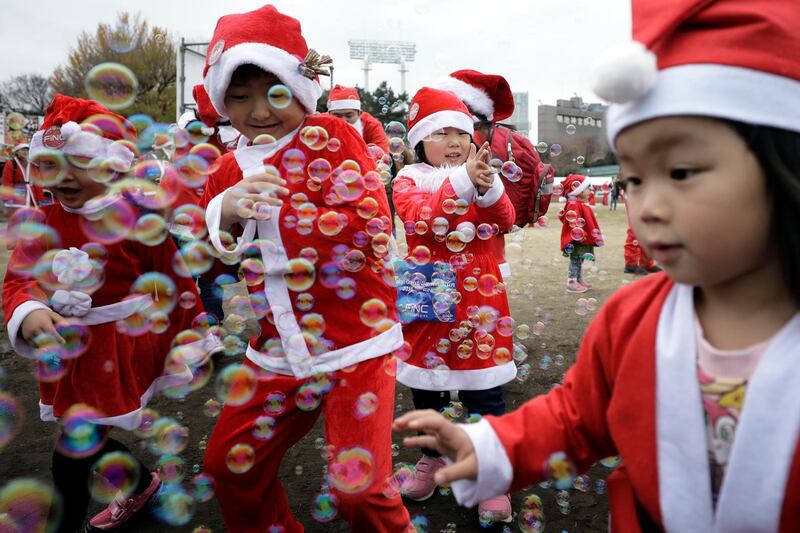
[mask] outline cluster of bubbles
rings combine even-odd
[[[308,125],[298,133],[304,150],[286,150],[279,166],[263,169],[307,189],[290,196],[290,208],[279,224],[303,236],[315,231],[344,241],[327,260],[311,246],[289,261],[283,274],[296,308],[306,313],[299,319],[303,339],[310,351],[327,349],[325,317],[314,311],[318,285],[333,291],[344,301],[357,295],[355,281],[347,275],[367,268],[382,272],[389,283],[419,288],[416,268],[431,265],[434,271],[434,310],[443,321],[453,320],[451,308],[470,292],[489,298],[506,293],[506,285],[495,275],[477,268],[469,243],[489,240],[500,233],[496,224],[453,223],[470,208],[451,191],[439,217],[424,210],[420,221],[403,226],[407,237],[430,234],[454,256],[450,263],[437,262],[436,250],[424,245],[414,246],[399,267],[388,265],[390,222],[371,193],[389,182],[391,162],[404,160],[406,129],[400,121],[386,124],[389,151],[369,147],[377,169],[365,172],[352,160],[333,168],[326,154],[340,151],[341,143],[323,128]],[[124,126],[111,117],[94,117],[81,126],[88,133],[119,131],[121,142],[138,156],[131,172],[123,174],[114,158],[83,163],[94,181],[106,184],[121,199],[104,206],[83,226],[93,241],[82,248],[90,259],[70,288],[94,292],[103,282],[108,247],[127,239],[157,247],[173,233],[180,244],[172,265],[178,275],[197,276],[208,272],[216,259],[227,260],[208,243],[204,209],[193,205],[174,206],[178,186],[197,190],[219,166],[220,152],[205,135],[200,121],[176,131],[141,114],[127,119],[138,133],[138,142],[126,135]],[[258,290],[275,265],[266,264],[259,250],[280,247],[273,242],[255,241],[238,259],[238,278],[224,275],[216,279],[222,287],[242,280],[251,291],[230,301],[223,324],[209,315],[198,315],[192,328],[176,335],[169,361],[190,366],[194,377],[190,384],[165,389],[165,395],[181,399],[212,381],[215,395],[202,406],[205,416],[218,417],[223,405],[240,406],[252,401],[264,376],[243,364],[231,363],[214,375],[213,363],[193,345],[209,333],[223,340],[226,356],[241,355],[247,346],[240,339],[248,320],[265,318],[275,325],[285,315],[268,304],[264,292]],[[195,469],[187,484],[187,468],[181,454],[189,443],[189,429],[179,420],[145,409],[136,435],[144,439],[165,485],[155,501],[154,514],[168,525],[185,525],[192,519],[197,505],[214,498],[214,479]],[[544,335],[545,321],[522,325],[488,305],[470,307],[465,318],[437,342],[430,367],[441,367],[442,355],[452,350],[460,357],[492,358],[497,365],[511,361],[519,364],[517,378],[522,383],[530,374],[526,340]],[[169,331],[169,314],[177,308],[193,310],[199,303],[194,292],[179,292],[170,276],[152,271],[139,277],[130,288],[131,296],[150,296],[153,305],[116,325],[129,336]],[[360,447],[337,450],[323,444],[319,450],[330,463],[325,481],[344,494],[361,493],[375,482],[375,462],[369,451]],[[291,399],[276,390],[263,396],[263,413],[252,421],[251,436],[257,440],[271,440],[281,415],[291,403],[305,411],[315,410],[333,383],[327,378],[316,378],[303,385]],[[85,77],[88,94],[113,110],[123,110],[134,102],[139,84],[131,70],[115,62],[95,66]],[[65,374],[65,361],[82,356],[91,340],[88,328],[78,322],[66,322],[58,331],[67,342],[60,348],[52,337],[37,342],[40,379],[55,381]],[[105,504],[118,493],[129,494],[142,476],[138,461],[128,454],[117,452],[104,455],[93,467],[92,496]],[[63,454],[83,458],[101,449],[107,435],[90,421],[101,416],[86,406],[76,406],[64,416],[65,432],[58,445]],[[51,250],[59,250],[60,236],[34,211],[23,210],[10,231],[15,241],[43,243]],[[56,253],[47,253],[12,266],[15,271],[31,275],[48,288],[62,288],[52,271]],[[17,434],[23,413],[13,397],[0,391],[0,449]],[[379,332],[393,324],[386,303],[376,297],[355,303],[362,324]],[[553,456],[546,465],[555,487],[586,487],[566,458]],[[245,474],[253,468],[256,453],[251,445],[240,441],[228,449],[225,463],[232,473]],[[39,159],[47,185],[56,185],[75,161],[53,151]],[[338,501],[326,485],[312,500],[311,515],[322,523],[336,518]],[[545,525],[540,503],[526,499],[517,520],[522,531],[541,531]],[[375,392],[364,392],[352,405],[354,419],[366,420],[382,406]],[[385,495],[397,495],[413,474],[413,466],[400,464],[382,486]],[[521,180],[523,171],[512,161],[490,160],[490,169],[512,183]],[[144,157],[145,151],[165,138],[176,148],[175,158],[166,162]],[[270,104],[278,109],[288,107],[293,97],[287,86],[274,85],[268,93]],[[256,202],[242,201],[239,213],[266,221],[272,212]],[[55,496],[37,485],[21,490],[31,502],[51,502]],[[454,421],[467,415],[462,404],[454,401],[442,411]],[[120,54],[136,37],[114,30],[108,40],[117,39]],[[595,310],[597,300],[580,298],[574,310],[580,315]],[[259,351],[283,356],[280,339],[269,339]],[[557,158],[563,149],[557,144],[538,143],[537,150]],[[318,208],[321,194],[327,205],[355,204],[356,211]],[[455,270],[466,270],[462,293],[453,289]],[[426,517],[418,516],[413,524],[421,531],[429,529]],[[514,339],[512,350],[495,346],[502,337]],[[277,139],[263,134],[253,144],[273,145]],[[411,352],[405,346],[393,354],[398,359],[407,359]],[[220,240],[234,248],[237,239],[223,233]],[[362,231],[348,231],[359,218],[366,222]],[[0,491],[0,517],[8,497]],[[536,225],[546,227],[548,218],[541,216]],[[469,415],[466,422],[477,422],[479,415]],[[139,206],[153,211],[138,216]],[[304,475],[303,467],[298,465],[294,473]]]
[[[580,243],[589,242],[598,247],[604,246],[605,242],[605,238],[599,228],[592,228],[590,232],[585,229],[586,221],[576,210],[564,208],[563,212],[563,218],[568,224],[570,228],[569,234],[572,241]],[[582,256],[583,260],[591,261],[595,260],[594,254],[587,253]],[[565,253],[570,254],[575,249],[571,242],[565,249]],[[558,213],[561,218],[562,213]]]

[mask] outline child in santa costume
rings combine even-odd
[[[17,207],[37,207],[41,205],[48,205],[52,203],[52,197],[38,185],[31,183],[27,175],[29,150],[29,145],[24,143],[15,146],[12,150],[12,159],[8,160],[3,168],[2,177],[2,185],[8,188],[13,197],[10,202],[5,203],[6,209],[11,211],[6,213],[10,216]]]
[[[62,426],[52,465],[53,481],[64,505],[59,532],[80,530],[90,499],[89,487],[96,463],[109,453],[131,454],[123,444],[107,436],[109,428],[138,429],[142,411],[154,394],[163,386],[178,386],[191,380],[189,369],[174,356],[164,368],[176,334],[191,328],[192,320],[201,310],[195,305],[178,305],[178,301],[195,302],[197,292],[170,239],[149,247],[134,240],[133,228],[138,212],[133,203],[107,185],[119,173],[127,173],[134,159],[135,130],[122,118],[95,102],[57,94],[47,110],[43,125],[31,140],[32,181],[46,184],[58,202],[42,209],[34,220],[42,230],[35,239],[21,233],[3,283],[3,308],[10,341],[18,355],[37,359],[41,420],[61,422]],[[160,486],[159,475],[132,458],[137,474],[114,481],[120,490],[108,507],[89,521],[92,528],[100,530],[116,529],[143,507]],[[193,346],[182,346],[184,355],[191,349],[202,359],[209,345],[196,335]],[[92,443],[97,438],[93,446],[75,446],[76,442]],[[113,172],[98,172],[99,167]]]
[[[392,470],[391,421],[394,410],[394,375],[388,355],[404,345],[395,305],[396,293],[384,278],[392,242],[387,198],[365,143],[353,126],[328,115],[313,115],[321,90],[316,76],[327,73],[328,58],[308,49],[298,21],[268,6],[246,13],[223,16],[217,23],[204,70],[204,84],[216,112],[242,133],[237,150],[222,157],[218,170],[209,179],[204,198],[209,236],[225,263],[238,267],[247,280],[252,301],[260,301],[259,333],[249,340],[244,366],[260,378],[250,401],[224,407],[207,447],[203,466],[215,479],[216,493],[228,531],[263,532],[274,526],[288,533],[304,530],[292,513],[277,474],[284,453],[313,427],[320,414],[324,414],[327,443],[331,449],[328,477],[336,511],[357,531],[402,532],[411,522],[398,494],[384,494],[382,487]],[[252,457],[247,468],[237,468],[236,456]]]
[[[336,85],[329,91],[327,107],[329,113],[345,121],[354,127],[362,137],[367,145],[373,144],[381,148],[385,154],[389,152],[388,143],[383,126],[380,121],[366,111],[362,110],[360,98],[356,88]]]
[[[582,471],[604,456],[619,454],[623,462],[608,479],[611,531],[726,532],[794,532],[800,530],[800,293],[800,242],[796,231],[800,224],[800,55],[775,51],[800,51],[800,11],[795,0],[732,1],[682,0],[667,4],[657,0],[633,0],[633,36],[638,41],[608,55],[597,68],[596,94],[614,102],[607,115],[608,137],[623,167],[632,227],[646,250],[665,269],[619,290],[602,308],[586,333],[576,363],[559,386],[504,417],[489,417],[470,427],[454,426],[435,413],[415,412],[397,419],[396,428],[426,432],[425,436],[408,438],[406,444],[435,447],[456,461],[438,474],[438,482],[452,482],[457,501],[470,506],[483,498],[544,480],[549,459],[561,451]]]
[[[467,106],[474,119],[474,136],[476,143],[489,142],[491,157],[504,162],[513,162],[498,169],[506,191],[515,209],[515,226],[522,227],[538,220],[548,210],[552,185],[552,176],[549,182],[541,171],[543,167],[538,153],[530,140],[500,123],[513,115],[515,106],[513,93],[506,79],[501,76],[466,69],[454,72],[434,85],[435,88],[452,92]],[[492,241],[503,279],[511,278],[511,269],[505,257],[505,236],[501,231]]]
[[[409,111],[408,140],[422,162],[404,167],[395,179],[393,196],[398,216],[404,223],[409,251],[407,266],[396,271],[399,294],[398,304],[404,324],[404,335],[410,346],[410,354],[398,363],[397,380],[412,388],[414,407],[441,409],[449,404],[451,390],[458,390],[460,399],[470,413],[500,415],[506,410],[501,385],[515,378],[512,338],[513,325],[499,267],[491,243],[497,230],[506,231],[513,225],[514,210],[501,181],[489,168],[489,145],[485,142],[478,151],[472,142],[473,118],[465,105],[451,92],[422,87],[414,97]],[[434,450],[423,449],[423,456],[416,464],[415,475],[404,489],[405,496],[417,501],[428,499],[437,488],[433,476],[445,463]],[[509,499],[504,495],[481,502],[481,512],[499,521],[511,520]]]
[[[562,251],[570,260],[566,290],[570,293],[584,293],[593,286],[589,283],[584,281],[582,277],[582,264],[587,256],[593,257],[594,246],[602,246],[603,240],[596,218],[592,209],[588,204],[590,193],[590,182],[584,175],[571,174],[563,182],[563,193],[567,200],[564,208],[560,210],[558,216],[562,223],[562,229],[560,245]]]
[[[652,273],[660,272],[662,269],[658,267],[653,259],[649,257],[634,234],[629,223],[628,224],[624,246],[624,268],[623,272],[627,274],[633,274],[646,275]]]

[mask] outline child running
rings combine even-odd
[[[259,333],[250,338],[243,375],[260,376],[249,400],[226,403],[210,439],[204,460],[205,471],[215,477],[216,493],[228,531],[260,533],[275,528],[287,533],[303,531],[303,524],[293,516],[277,473],[285,451],[305,436],[323,412],[329,458],[325,507],[345,519],[354,531],[403,532],[411,522],[398,494],[384,494],[382,487],[392,470],[391,425],[394,408],[394,375],[387,356],[404,344],[395,306],[396,292],[384,279],[390,277],[384,266],[392,244],[388,202],[378,173],[357,130],[338,118],[313,114],[321,91],[317,75],[327,73],[327,59],[308,49],[298,21],[268,6],[246,13],[221,17],[209,47],[203,82],[216,112],[242,134],[237,149],[221,158],[218,171],[209,177],[204,199],[210,239],[225,261],[241,269],[254,302],[260,302]]]
[[[9,338],[17,354],[35,359],[40,392],[40,419],[60,422],[60,430],[52,464],[52,476],[64,510],[58,531],[71,532],[81,530],[91,496],[110,505],[88,522],[91,530],[110,530],[118,528],[144,507],[160,486],[159,474],[146,468],[122,443],[108,436],[111,427],[132,430],[139,427],[142,411],[154,394],[164,386],[178,386],[191,381],[191,371],[177,360],[164,367],[175,335],[191,328],[192,320],[201,310],[195,305],[185,305],[198,299],[192,278],[179,276],[174,268],[185,271],[171,239],[149,246],[134,240],[133,226],[139,213],[133,202],[110,186],[118,173],[128,171],[135,157],[126,142],[135,142],[135,131],[131,125],[96,102],[57,94],[47,110],[41,130],[31,138],[32,182],[48,186],[58,203],[24,213],[27,224],[40,230],[20,230],[3,285],[3,307]],[[104,473],[103,464],[130,465],[115,471],[119,475],[97,485]],[[205,345],[196,338],[198,351]]]
[[[422,87],[412,99],[409,115],[408,140],[421,162],[403,167],[395,179],[393,196],[398,216],[404,222],[409,251],[407,265],[397,271],[397,282],[401,292],[398,304],[404,324],[404,335],[410,345],[410,353],[398,363],[397,380],[412,388],[414,407],[441,410],[450,404],[450,390],[457,390],[461,402],[471,415],[503,414],[506,408],[501,386],[516,376],[512,341],[513,325],[499,267],[493,252],[492,241],[499,231],[507,231],[514,222],[514,209],[498,176],[492,173],[488,164],[490,153],[487,142],[477,150],[472,141],[473,118],[466,106],[451,92]],[[423,448],[423,457],[416,464],[415,475],[403,489],[405,496],[417,501],[428,499],[436,489],[435,472],[446,464],[435,450]],[[511,504],[506,494],[480,502],[481,514],[497,521],[511,520]]]
[[[561,244],[561,249],[564,255],[569,257],[570,261],[566,289],[567,293],[583,293],[592,288],[592,284],[583,280],[582,263],[588,258],[593,258],[594,246],[602,246],[603,240],[594,212],[587,202],[590,196],[590,182],[585,176],[572,174],[563,181],[563,194],[567,200],[564,208],[559,211],[558,216],[562,223]]]
[[[452,482],[457,501],[465,505],[545,480],[548,460],[562,452],[581,472],[602,457],[619,454],[623,461],[608,479],[612,531],[792,532],[800,530],[800,282],[800,106],[800,55],[790,52],[800,49],[800,11],[795,0],[751,2],[687,0],[666,5],[658,0],[633,0],[633,35],[638,42],[609,55],[597,71],[596,94],[614,102],[607,116],[608,138],[623,168],[631,226],[646,251],[665,269],[618,291],[603,307],[585,334],[576,363],[559,386],[503,417],[489,417],[471,426],[455,426],[435,412],[416,411],[396,419],[395,428],[426,433],[406,440],[407,445],[435,448],[455,461],[436,475],[438,483]]]

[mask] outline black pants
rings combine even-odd
[[[126,446],[118,441],[108,438],[103,448],[91,456],[80,458],[73,458],[63,454],[56,449],[53,454],[52,471],[54,485],[61,498],[63,514],[58,533],[73,533],[80,531],[86,516],[90,500],[89,486],[92,467],[104,454],[112,452],[130,452]],[[135,492],[140,493],[147,489],[151,482],[151,477],[149,469],[139,461],[140,469],[140,477]]]
[[[498,416],[505,413],[505,404],[502,387],[499,386],[484,390],[458,390],[458,398],[469,414],[492,415]],[[432,409],[440,411],[450,404],[450,391],[431,391],[412,388],[412,398],[415,409]],[[422,453],[427,456],[438,457],[440,454],[434,450],[423,448]]]

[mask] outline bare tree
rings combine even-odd
[[[0,85],[0,101],[4,107],[27,114],[42,115],[53,97],[53,91],[49,78],[36,74],[25,74],[12,77]]]

